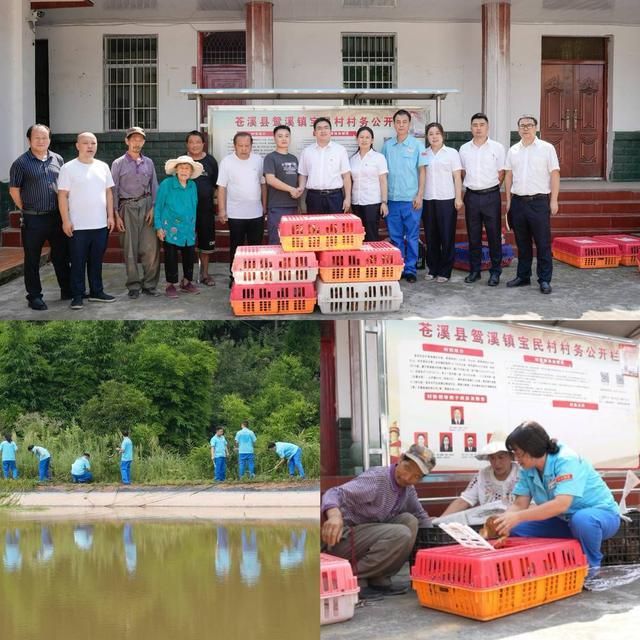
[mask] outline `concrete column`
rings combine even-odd
[[[0,23],[0,80],[0,145],[0,181],[8,182],[10,165],[26,148],[25,132],[35,118],[35,90],[34,86],[35,58],[34,34],[27,20],[30,16],[30,0],[5,0],[3,4],[2,19]]]
[[[510,1],[501,2],[487,2],[482,5],[482,69],[483,111],[487,114],[490,124],[490,137],[500,142],[508,149],[510,145],[510,133],[512,125],[510,121],[510,93],[511,89],[510,78]],[[531,109],[536,110],[534,104]]]
[[[272,88],[274,75],[273,70],[273,3],[264,1],[254,1],[246,3],[246,37],[247,59],[247,86],[253,88]]]

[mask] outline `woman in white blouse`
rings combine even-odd
[[[462,194],[462,168],[458,151],[444,145],[444,130],[440,123],[431,123],[426,126],[425,134],[429,146],[426,150],[426,182],[422,218],[426,240],[427,254],[426,259],[428,272],[424,279],[444,283],[450,279],[454,261],[457,212],[463,205]]]
[[[379,241],[379,216],[386,217],[388,213],[387,200],[387,179],[388,169],[385,157],[373,149],[373,141],[374,135],[371,128],[364,126],[357,130],[358,151],[350,157],[350,161],[352,180],[352,210],[362,221],[365,228],[365,241]]]

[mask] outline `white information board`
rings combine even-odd
[[[414,442],[426,443],[437,456],[436,471],[475,470],[487,464],[474,459],[476,451],[485,445],[493,431],[508,433],[524,420],[536,420],[555,438],[589,459],[595,466],[605,469],[638,468],[640,448],[638,345],[592,335],[570,333],[518,325],[449,320],[435,321],[388,321],[385,328],[388,383],[389,452],[392,460]]]
[[[320,116],[329,118],[332,124],[332,139],[346,147],[349,155],[357,150],[356,133],[360,126],[367,125],[374,131],[374,148],[379,151],[386,139],[395,136],[391,117],[399,107],[412,114],[411,134],[423,138],[429,110],[415,107],[379,106],[358,105],[350,106],[250,105],[220,105],[208,107],[209,152],[219,161],[226,155],[233,152],[233,136],[240,131],[251,133],[253,140],[253,151],[263,157],[274,149],[273,128],[279,124],[287,124],[291,129],[291,139],[290,152],[299,157],[303,148],[314,143],[313,122]]]

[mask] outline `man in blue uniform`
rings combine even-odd
[[[409,111],[400,108],[392,117],[397,136],[386,141],[383,146],[382,152],[387,162],[389,171],[388,180],[388,214],[386,219],[390,240],[401,251],[404,261],[403,277],[410,283],[416,283],[416,266],[418,258],[418,246],[424,188],[426,175],[426,165],[423,154],[425,150],[423,144],[409,134],[411,118]]]
[[[121,444],[117,451],[121,454],[121,459],[120,466],[122,483],[127,485],[131,483],[131,466],[133,459],[133,445],[128,431],[123,431],[123,439]]]
[[[211,456],[214,462],[214,479],[217,481],[224,481],[226,477],[226,463],[228,452],[228,447],[223,428],[219,427],[216,431],[215,435],[210,439],[211,452]]]
[[[275,450],[276,453],[281,459],[274,469],[278,467],[287,459],[290,478],[293,478],[297,469],[300,478],[304,478],[305,476],[301,460],[302,454],[301,448],[297,445],[286,442],[271,442],[267,445],[269,450]]]
[[[90,471],[91,466],[90,463],[90,454],[86,452],[80,457],[75,460],[71,467],[72,482],[77,483],[90,483],[93,479],[93,475]]]
[[[239,480],[243,477],[246,466],[252,479],[255,475],[254,443],[256,442],[256,437],[253,431],[248,428],[248,421],[241,422],[241,430],[236,433],[235,438],[236,446],[238,450],[239,458]]]

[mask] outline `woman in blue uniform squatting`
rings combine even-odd
[[[498,532],[502,535],[510,533],[516,536],[525,536],[559,538],[574,538],[579,541],[587,557],[589,566],[588,580],[596,576],[602,560],[601,545],[602,541],[614,536],[620,525],[619,509],[610,490],[591,464],[566,446],[550,438],[542,426],[533,421],[527,421],[518,426],[506,439],[507,449],[512,452],[521,468],[519,480],[513,492],[516,496],[515,503],[496,521]],[[532,499],[536,505],[530,506]]]

